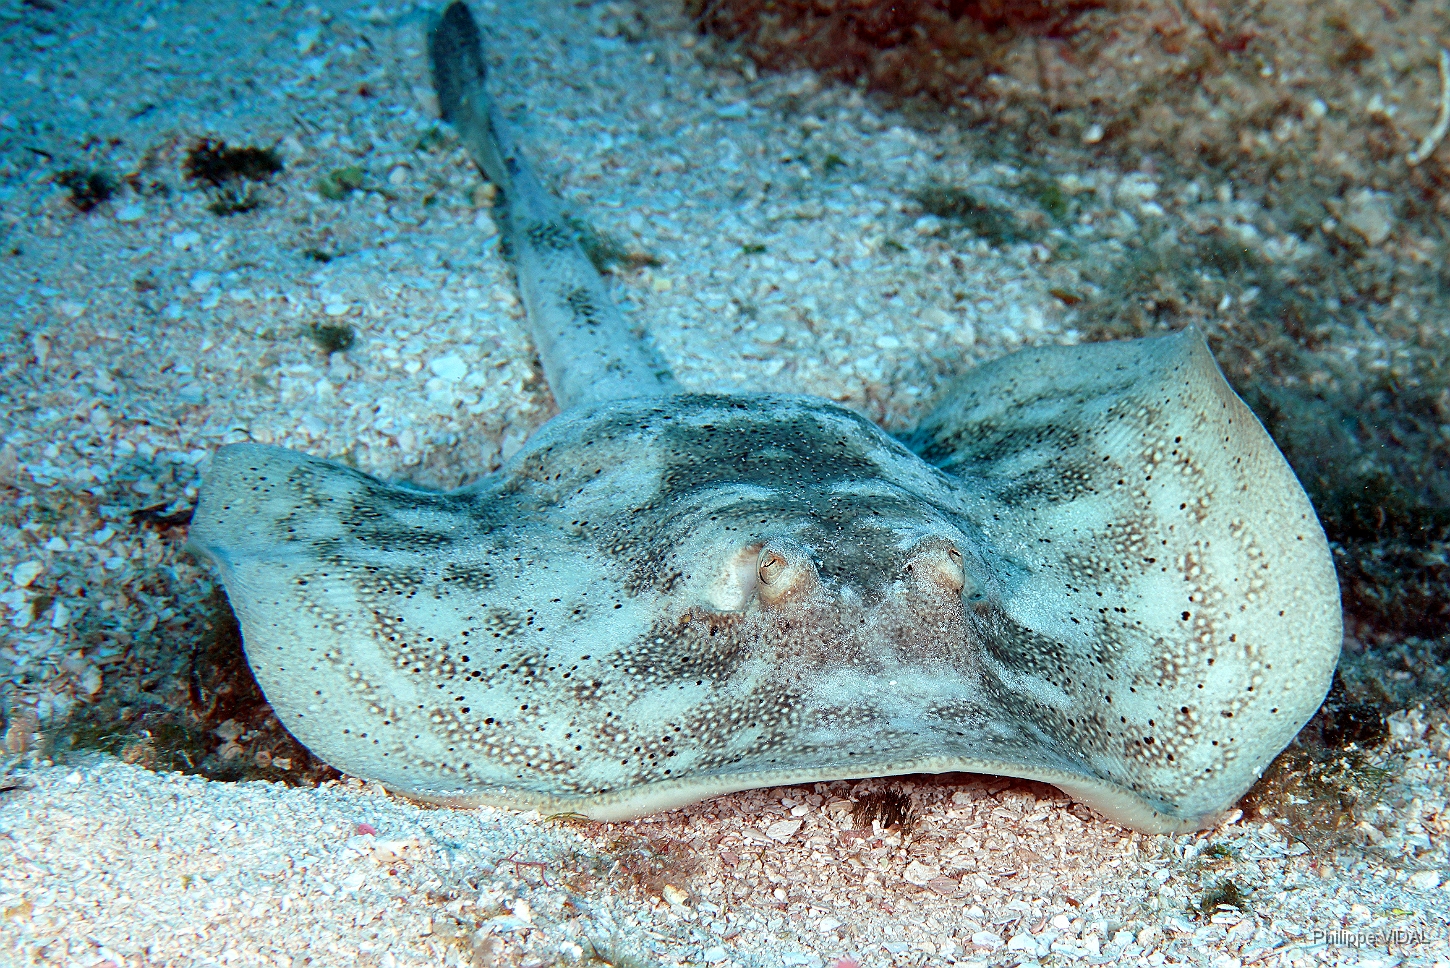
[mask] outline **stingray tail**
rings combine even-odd
[[[464,2],[456,2],[448,6],[429,32],[428,41],[433,80],[442,119],[458,129],[470,153],[489,179],[502,191],[513,194],[513,178],[504,159],[515,154],[507,138],[507,129],[500,121],[497,110],[486,89],[487,69],[478,26]]]
[[[613,399],[677,392],[679,387],[643,341],[635,335],[610,298],[603,282],[579,244],[577,233],[563,218],[556,200],[541,186],[510,137],[507,125],[486,90],[487,69],[479,27],[463,1],[454,0],[433,24],[427,41],[441,116],[454,127],[473,159],[501,193],[502,224],[512,255],[533,338],[547,379],[560,409]]]

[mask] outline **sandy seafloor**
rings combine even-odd
[[[136,507],[188,504],[214,447],[244,439],[279,444],[428,486],[454,486],[498,466],[551,414],[479,178],[449,136],[438,137],[421,45],[425,8],[391,4],[7,3],[0,7],[0,305],[6,307],[0,357],[0,482],[7,490],[0,675],[8,710],[34,713],[41,728],[102,697],[131,641],[161,635],[210,591],[209,575],[171,540],[127,525]],[[1447,964],[1450,727],[1436,711],[1407,710],[1392,718],[1393,742],[1376,756],[1396,774],[1351,846],[1313,851],[1269,823],[1242,819],[1196,836],[1140,836],[1109,823],[1051,788],[984,777],[847,782],[737,794],[630,824],[570,826],[502,811],[423,809],[356,780],[310,788],[155,773],[104,756],[22,760],[0,795],[0,964],[227,965],[639,964],[778,965],[1074,964],[1339,965]],[[965,153],[951,129],[925,135],[858,95],[799,75],[752,80],[701,64],[684,23],[639,27],[622,5],[477,3],[493,44],[497,92],[544,177],[585,221],[659,264],[617,273],[615,291],[686,387],[804,391],[839,400],[896,429],[907,426],[954,373],[1021,345],[1075,340],[1071,316],[1047,293],[1046,249],[948,239],[908,201],[909,189],[933,181],[990,186],[1010,174]],[[278,148],[286,170],[255,189],[256,210],[221,218],[208,209],[218,196],[183,177],[183,154],[200,137]],[[1065,188],[1095,200],[1082,223],[1132,216],[1123,199],[1156,205],[1141,176],[1098,170],[1067,176]],[[877,787],[914,794],[922,819],[908,835],[853,821],[849,799]],[[100,168],[125,179],[116,197],[82,215],[54,179],[63,168]],[[304,333],[317,323],[354,327],[357,345],[327,358]],[[1193,910],[1213,884],[1231,878],[1248,896],[1241,909]],[[339,200],[318,193],[319,180],[356,165],[362,186]]]

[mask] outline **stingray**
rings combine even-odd
[[[1192,330],[1150,339],[1028,349],[971,369],[912,433],[896,438],[855,412],[813,395],[684,391],[617,311],[556,202],[534,177],[487,92],[479,28],[458,2],[434,21],[428,42],[441,110],[502,196],[499,212],[544,373],[561,410],[498,470],[455,492],[430,492],[285,449],[244,444],[219,449],[207,470],[191,529],[191,545],[215,564],[242,629],[247,658],[278,718],[304,745],[337,768],[409,796],[455,805],[495,804],[621,820],[730,792],[780,784],[925,773],[972,772],[1044,780],[1126,826],[1153,832],[1207,826],[1234,804],[1314,712],[1326,694],[1342,638],[1338,588],[1326,539],[1302,487],[1262,426],[1225,381],[1203,339]]]

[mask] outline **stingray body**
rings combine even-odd
[[[1190,332],[1155,339],[1025,351],[975,369],[904,444],[853,412],[809,395],[682,393],[608,304],[607,295],[511,143],[483,89],[483,62],[471,17],[455,3],[430,37],[442,107],[509,202],[506,222],[536,343],[561,409],[501,470],[458,492],[427,493],[290,451],[251,445],[223,448],[213,460],[192,525],[193,544],[216,563],[242,627],[249,662],[280,719],[306,746],[341,769],[412,795],[458,804],[499,803],[621,819],[757,785],[920,772],[977,771],[1047,780],[1139,830],[1194,829],[1233,804],[1315,710],[1326,692],[1341,641],[1338,591],[1326,541],[1301,487],[1264,430],[1224,381],[1201,338]]]

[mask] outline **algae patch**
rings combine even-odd
[[[945,184],[928,184],[912,192],[911,197],[925,212],[965,228],[996,246],[1036,240],[1042,235],[1039,227],[1031,225],[1028,218],[1004,204],[985,198],[970,189]]]
[[[1223,878],[1216,881],[1204,892],[1196,906],[1196,911],[1207,918],[1219,912],[1219,908],[1234,908],[1245,913],[1249,912],[1250,908],[1246,892],[1232,879]]]
[[[646,267],[658,267],[663,263],[650,253],[628,247],[612,235],[596,228],[581,218],[573,215],[565,215],[564,220],[574,232],[584,253],[597,272],[608,273],[617,268],[635,270]]]
[[[217,187],[232,181],[243,180],[262,181],[282,172],[284,165],[274,149],[251,146],[231,147],[224,141],[215,141],[209,138],[196,141],[188,152],[183,165],[184,173],[189,180],[198,181]]]
[[[1274,821],[1286,835],[1300,841],[1317,853],[1323,853],[1361,841],[1360,823],[1393,778],[1396,770],[1373,752],[1389,736],[1375,706],[1348,698],[1342,680],[1338,676],[1323,707],[1297,740],[1270,764],[1263,776],[1242,802],[1246,813]]]
[[[310,340],[326,353],[345,352],[356,344],[356,330],[349,324],[316,324],[307,329],[306,334]]]
[[[315,187],[317,191],[323,198],[333,201],[344,201],[353,193],[364,189],[367,181],[366,173],[361,167],[353,165],[341,167],[330,172],[317,181]]]
[[[858,828],[871,828],[876,822],[885,830],[895,826],[904,834],[910,833],[919,818],[912,799],[909,795],[894,790],[882,790],[861,795],[852,807],[852,819]]]
[[[54,181],[68,192],[67,200],[72,207],[82,213],[89,213],[113,197],[119,189],[119,182],[107,172],[93,169],[68,169],[56,175]]]
[[[197,140],[188,151],[183,163],[183,172],[187,180],[205,186],[209,199],[207,207],[215,216],[223,217],[254,211],[265,202],[260,185],[283,171],[283,164],[275,149],[250,146],[232,147],[222,140],[204,139]]]

